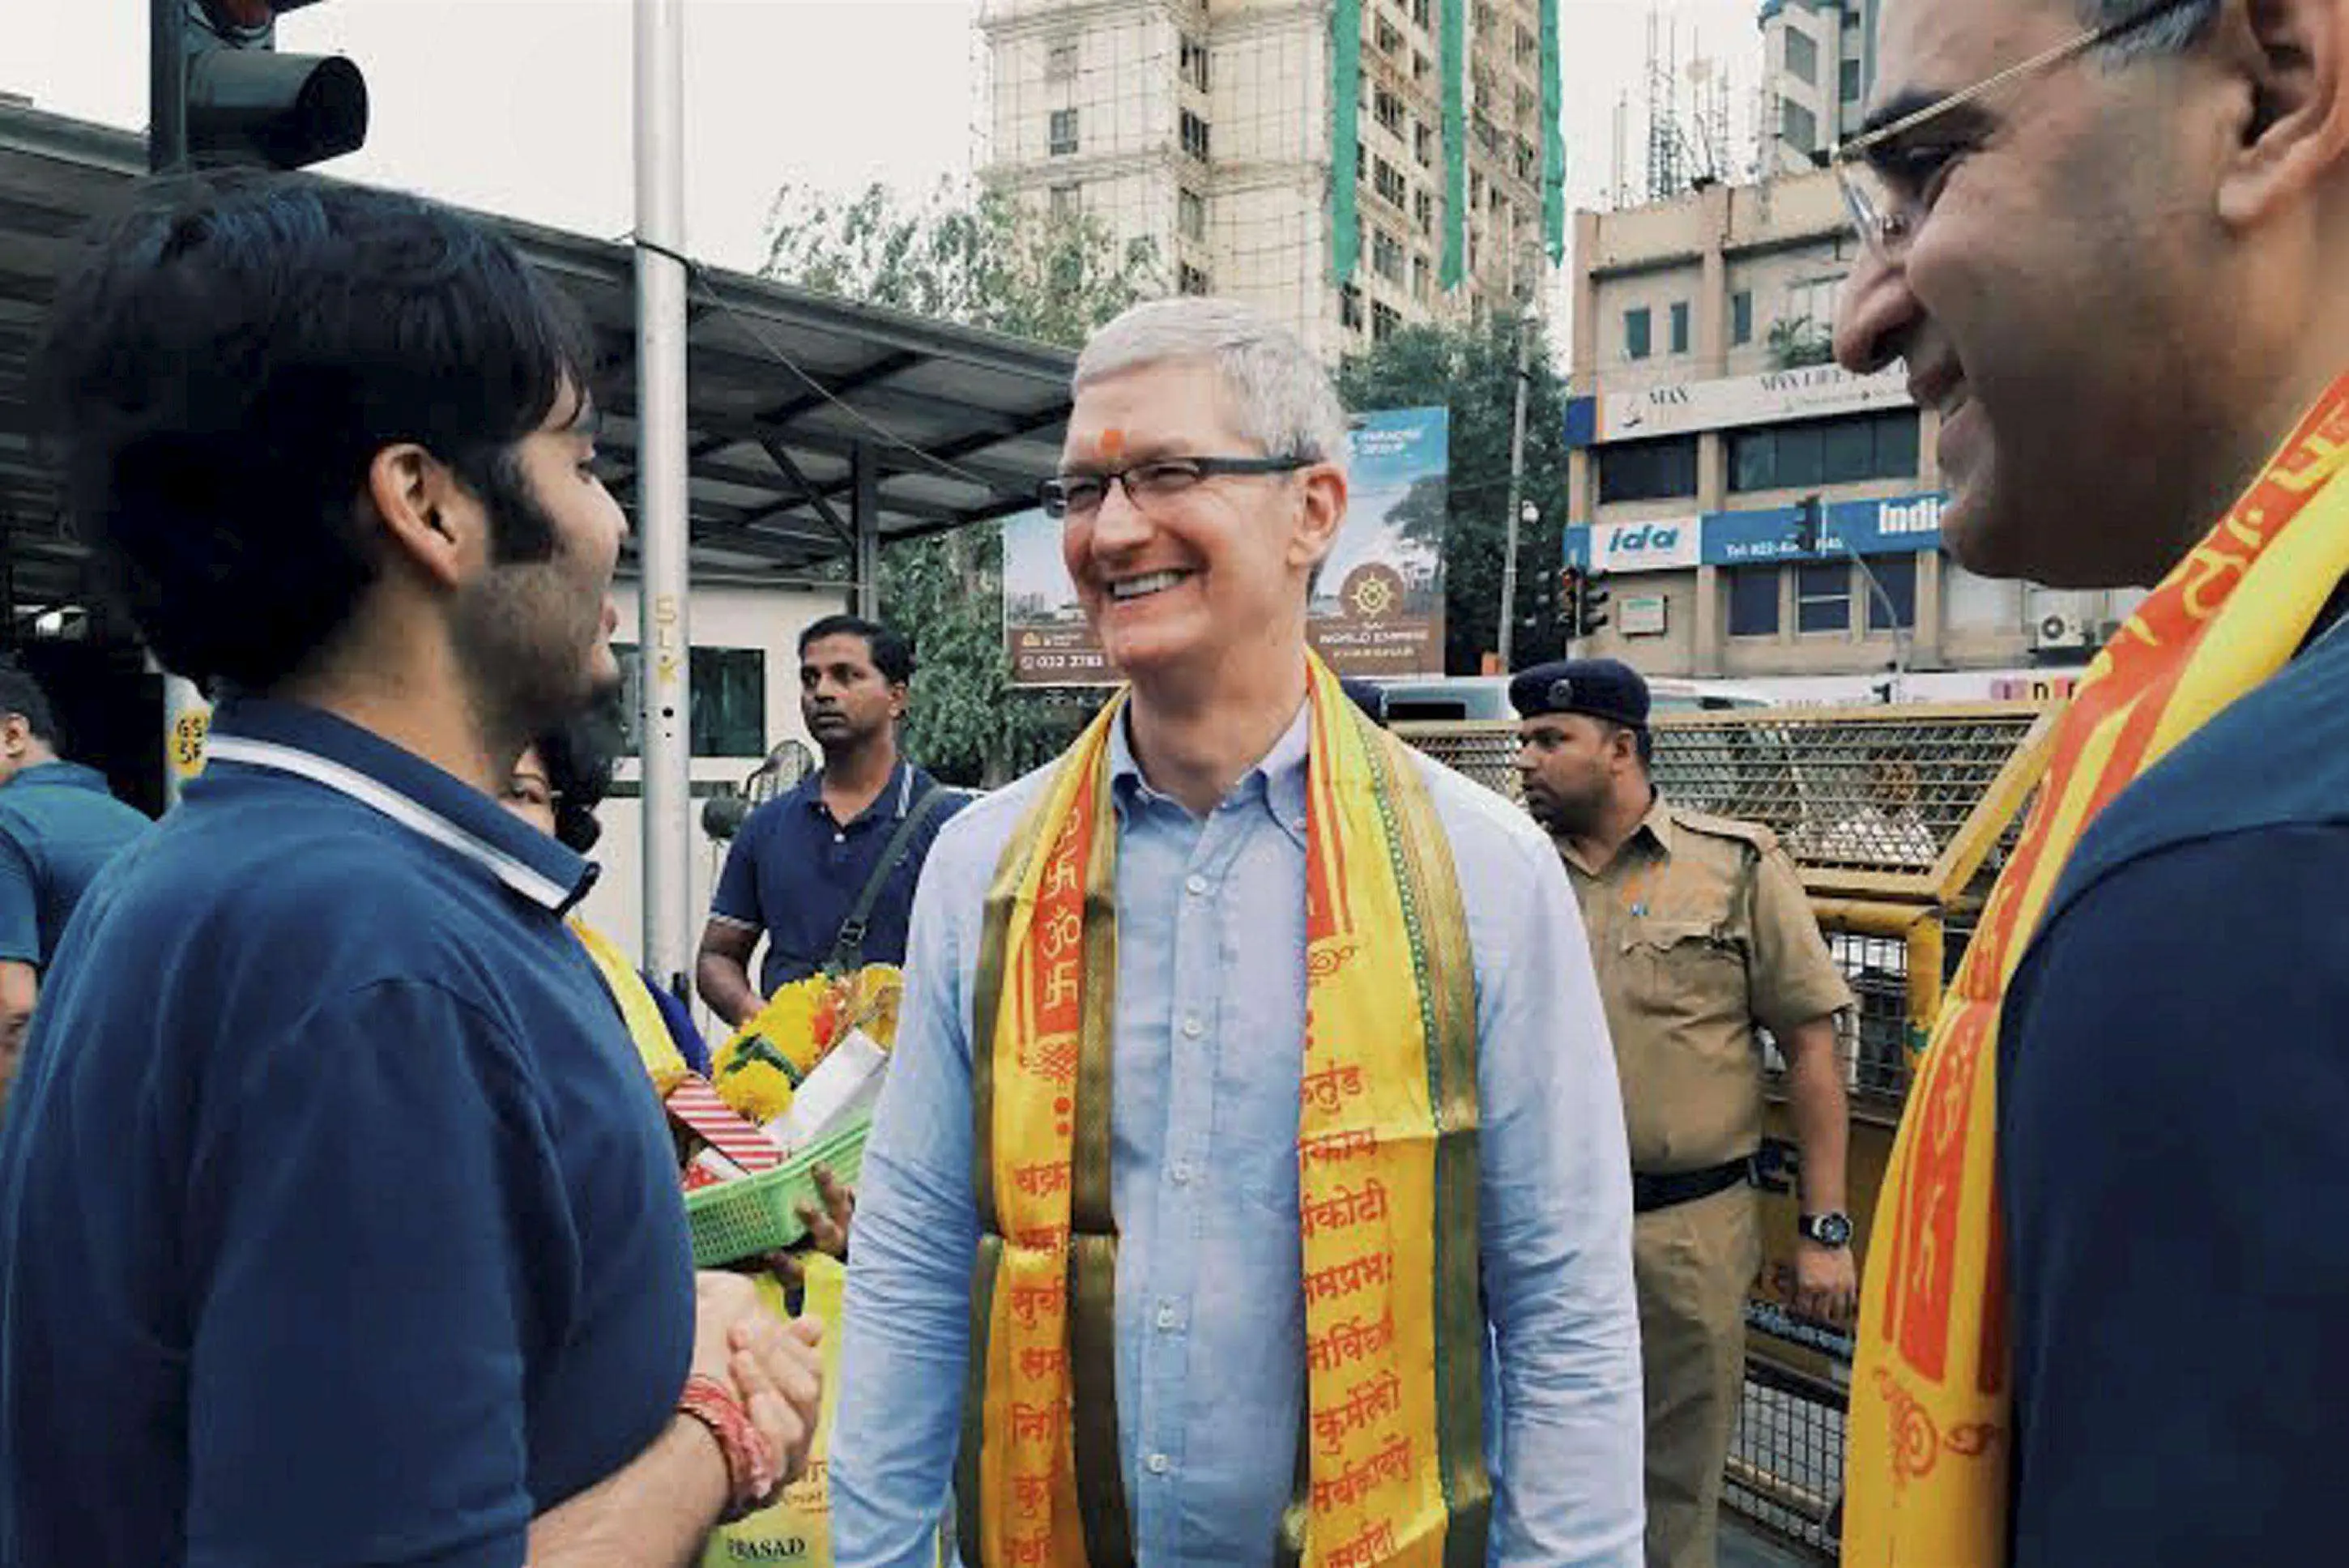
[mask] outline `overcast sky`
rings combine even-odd
[[[369,78],[373,121],[365,150],[327,167],[335,172],[611,238],[632,227],[631,0],[331,0],[292,14],[280,24],[283,48],[349,54]],[[756,265],[774,191],[786,181],[844,191],[876,179],[916,189],[969,170],[976,115],[974,0],[687,0],[688,244],[705,259],[739,268]],[[0,86],[57,112],[135,129],[144,122],[146,0],[0,0]],[[1648,0],[1564,0],[1566,117],[1574,205],[1597,203],[1609,181],[1614,102],[1627,89],[1639,99],[1647,36]],[[1741,133],[1750,119],[1759,51],[1755,0],[1678,0],[1683,60],[1700,49],[1732,65]]]

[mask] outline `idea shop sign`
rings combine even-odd
[[[1640,573],[1694,568],[1702,559],[1702,521],[1697,516],[1594,525],[1588,530],[1585,559],[1568,562],[1600,573]]]

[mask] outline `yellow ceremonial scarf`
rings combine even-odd
[[[665,1098],[689,1071],[644,979],[612,944],[584,923],[574,920],[569,926],[597,969],[620,1012],[658,1095]]]
[[[1281,1560],[1329,1568],[1484,1563],[1492,1491],[1482,1452],[1475,1006],[1472,959],[1449,844],[1407,750],[1360,715],[1318,658],[1311,664],[1307,827],[1308,1001],[1299,1138],[1308,1392],[1299,1498],[1284,1522]],[[1121,695],[1071,749],[1006,849],[988,896],[978,974],[974,1077],[978,1208],[988,1222],[975,1278],[971,1377],[958,1483],[964,1560],[990,1568],[1111,1568],[1134,1561],[1118,1458],[1113,1361],[1116,1233],[1110,1204],[1111,1038],[1117,961],[1110,738],[1126,706]]]
[[[1998,1226],[1993,1168],[2000,1002],[2075,846],[2109,801],[2224,707],[2276,673],[2294,654],[2349,565],[2349,377],[2343,377],[2308,415],[2250,491],[2148,598],[2087,671],[2057,728],[2053,757],[2020,842],[1991,896],[1917,1071],[1886,1177],[1868,1261],[1847,1440],[1849,1461],[1842,1558],[1856,1568],[1995,1568],[2005,1560],[2011,1427],[2003,1243]]]

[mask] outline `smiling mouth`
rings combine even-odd
[[[1180,584],[1190,576],[1190,573],[1176,571],[1164,571],[1112,582],[1108,587],[1112,601],[1123,603],[1147,597]]]

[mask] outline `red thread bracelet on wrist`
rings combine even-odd
[[[689,1376],[677,1404],[678,1412],[704,1425],[719,1444],[728,1470],[730,1501],[722,1522],[732,1522],[767,1505],[781,1485],[781,1463],[772,1445],[751,1419],[745,1408],[726,1387],[705,1375]]]

